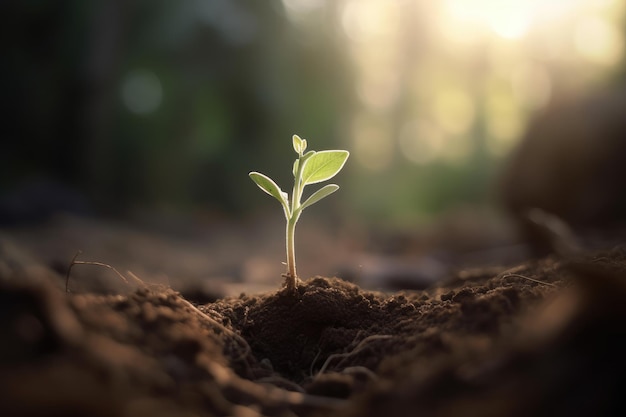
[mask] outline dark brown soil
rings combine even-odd
[[[266,416],[316,415],[321,416],[608,416],[619,415],[622,408],[620,385],[626,366],[626,251],[620,247],[567,260],[550,257],[509,267],[462,270],[440,285],[423,291],[408,291],[389,294],[367,291],[339,279],[317,277],[301,283],[296,296],[280,291],[260,295],[246,294],[196,306],[168,287],[134,283],[132,291],[118,295],[65,293],[60,282],[34,276],[36,271],[21,280],[0,270],[0,416],[209,416],[213,415]]]

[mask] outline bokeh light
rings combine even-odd
[[[621,34],[617,28],[609,22],[597,16],[586,16],[580,20],[575,29],[574,40],[577,51],[586,59],[590,60],[591,62],[609,66],[617,64],[622,57],[623,51],[623,39]]]
[[[256,189],[242,185],[250,168],[270,171],[292,156],[286,143],[294,132],[308,138],[314,149],[346,148],[352,152],[336,207],[357,213],[374,198],[376,217],[424,218],[452,205],[480,203],[505,159],[522,138],[530,120],[554,104],[575,98],[612,82],[625,81],[624,0],[274,0],[267,2],[240,0],[182,0],[178,2],[130,0],[126,2],[42,2],[37,10],[15,2],[15,42],[9,46],[2,71],[7,94],[10,150],[0,154],[0,181],[7,184],[40,171],[82,188],[102,206],[109,202],[121,211],[135,203],[209,208],[235,213],[255,210],[248,199],[256,197]],[[53,156],[32,161],[32,148]],[[383,199],[373,192],[374,186],[387,186]],[[288,169],[280,180],[289,181]]]
[[[123,103],[130,112],[142,115],[148,114],[154,112],[161,104],[163,94],[161,84],[159,79],[154,72],[142,69],[138,69],[130,72],[124,77],[121,92]]]
[[[483,133],[490,148],[500,155],[518,138],[529,115],[548,104],[556,91],[589,88],[581,80],[593,78],[588,75],[619,64],[623,53],[623,38],[616,25],[621,22],[616,14],[614,1],[589,1],[579,0],[550,2],[505,0],[447,0],[442,2],[369,0],[365,1],[346,1],[341,14],[341,20],[357,70],[355,90],[363,106],[359,111],[372,114],[387,113],[391,120],[401,112],[406,119],[400,123],[411,127],[410,120],[429,118],[436,128],[450,135],[470,137],[477,132]],[[398,142],[409,160],[423,162],[431,157],[415,157],[415,141],[406,138],[415,134],[415,128],[407,128],[412,134],[401,133],[402,137]],[[500,77],[506,84],[496,91],[491,87],[492,79]],[[561,77],[560,71],[567,71],[577,75]]]
[[[357,169],[394,177],[394,172],[411,172],[399,167],[414,165],[416,176],[442,171],[441,165],[464,166],[471,173],[473,164],[497,166],[510,152],[523,135],[526,125],[533,115],[563,96],[576,95],[596,87],[622,63],[624,51],[623,24],[623,5],[618,0],[556,0],[548,2],[537,0],[447,0],[436,2],[421,0],[345,0],[338,19],[348,41],[348,51],[355,67],[354,88],[357,101],[348,131]],[[459,194],[486,188],[485,177],[467,177]],[[429,191],[417,181],[412,192],[427,195]],[[405,190],[401,190],[388,201],[401,201]]]

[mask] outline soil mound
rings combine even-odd
[[[376,416],[432,415],[443,416],[549,416],[616,415],[621,408],[620,381],[626,369],[626,253],[621,247],[568,260],[546,258],[507,268],[482,268],[460,271],[446,282],[427,290],[387,293],[368,291],[336,278],[315,277],[300,284],[296,295],[281,290],[265,294],[246,294],[196,306],[168,287],[143,284],[124,295],[67,294],[51,278],[17,280],[15,276],[0,276],[0,416],[133,416],[242,415],[288,416],[299,415]]]

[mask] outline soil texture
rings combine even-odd
[[[626,250],[616,247],[606,251],[588,252],[566,259],[552,256],[515,265],[459,270],[429,289],[388,293],[369,291],[337,278],[316,277],[299,283],[296,295],[281,291],[222,298],[210,303],[196,302],[165,286],[146,284],[129,275],[126,290],[114,295],[65,292],[64,283],[37,270],[11,272],[6,262],[0,265],[0,415],[5,416],[332,416],[580,416],[619,415],[623,406],[620,388],[626,369]]]

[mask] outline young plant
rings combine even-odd
[[[286,287],[288,291],[295,292],[298,278],[296,270],[295,251],[295,227],[303,210],[338,190],[339,186],[335,184],[328,184],[314,192],[301,204],[303,192],[305,186],[326,181],[335,176],[343,167],[349,155],[348,151],[343,150],[309,151],[305,153],[307,146],[306,140],[294,134],[293,138],[293,148],[298,155],[293,165],[294,186],[291,198],[270,178],[263,174],[256,172],[249,172],[250,178],[265,192],[278,200],[282,206],[286,220],[286,232],[287,272],[283,275],[286,279]]]

